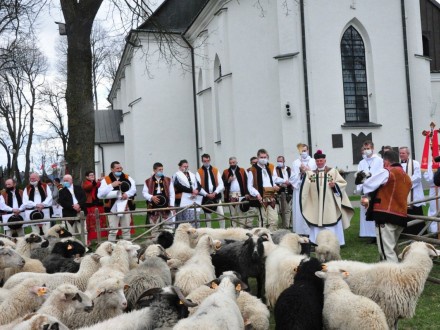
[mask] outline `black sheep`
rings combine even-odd
[[[313,330],[321,330],[323,327],[322,319],[323,299],[323,294],[324,284],[322,280],[315,275],[315,271],[322,271],[322,265],[317,258],[311,258],[302,260],[299,266],[292,285],[281,293],[276,303],[274,311],[276,326],[276,330],[298,330],[302,329]]]
[[[155,243],[160,245],[165,249],[169,248],[173,243],[174,238],[173,234],[169,231],[165,230],[161,230],[155,241]]]
[[[79,256],[83,256],[85,253],[85,247],[80,243],[76,241],[72,240],[64,240],[56,243],[53,248],[51,253],[48,256],[44,258],[42,262],[44,266],[49,274],[60,272],[67,272],[76,273],[79,269],[80,263],[74,260],[74,257]]]
[[[215,268],[217,278],[225,271],[235,271],[240,274],[242,280],[249,288],[248,278],[252,277],[257,279],[257,297],[261,298],[265,272],[264,261],[264,247],[263,242],[268,240],[268,237],[264,234],[257,238],[248,233],[249,238],[245,241],[236,241],[226,244],[212,256],[212,262]]]

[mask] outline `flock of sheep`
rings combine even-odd
[[[270,309],[274,312],[277,329],[394,329],[399,319],[412,317],[428,276],[433,266],[432,258],[439,254],[431,244],[415,242],[405,248],[399,264],[383,262],[370,264],[355,261],[341,260],[337,238],[329,231],[324,231],[318,236],[315,257],[310,257],[310,244],[307,238],[285,230],[270,232],[264,228],[245,229],[237,228],[220,229],[202,228],[196,229],[187,223],[179,225],[174,234],[168,231],[161,231],[154,241],[141,246],[123,240],[116,243],[104,242],[92,253],[87,253],[87,249],[60,225],[53,226],[45,238],[33,233],[14,241],[0,237],[0,329],[113,329],[117,330],[156,329],[249,329],[262,330],[269,329]],[[257,283],[257,296],[250,294],[248,278],[255,278]]]

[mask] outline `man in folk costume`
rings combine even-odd
[[[161,208],[174,207],[175,201],[175,195],[174,186],[171,178],[164,176],[163,169],[164,171],[163,165],[157,161],[153,166],[154,174],[145,181],[142,193],[143,197],[147,200],[148,209]],[[170,217],[171,213],[175,214],[175,211],[170,212],[170,211],[165,210],[163,211],[155,211],[149,213],[149,219],[152,224],[157,224],[158,221],[165,221]],[[165,225],[169,225],[168,221]],[[157,232],[156,228],[155,232]]]
[[[307,171],[314,171],[316,168],[316,163],[314,158],[310,157],[309,152],[309,146],[303,143],[298,143],[297,147],[300,157],[292,163],[292,173],[290,179],[293,189],[293,199],[292,203],[293,209],[293,216],[292,231],[300,235],[310,235],[310,229],[301,212],[300,205],[300,190],[303,177]]]
[[[72,176],[67,174],[63,178],[63,188],[59,192],[59,196],[58,200],[59,204],[63,207],[62,211],[63,217],[77,217],[82,210],[86,216],[87,215],[86,202],[86,195],[84,191],[81,186],[77,185],[73,185],[73,181]],[[68,231],[73,234],[76,233],[81,233],[81,225],[85,233],[86,231],[86,223],[83,223],[79,220],[67,220],[66,222]]]
[[[393,262],[398,262],[397,252],[395,251],[400,234],[407,225],[407,198],[412,186],[411,179],[399,163],[399,157],[397,153],[393,151],[386,151],[383,156],[384,168],[378,173],[366,179],[363,183],[363,189],[364,193],[370,194],[369,199],[362,199],[361,203],[368,208],[367,219],[374,219],[376,226],[377,245],[381,259]],[[372,214],[371,218],[369,215],[370,211]]]
[[[248,173],[248,190],[251,196],[256,197],[260,204],[259,210],[260,216],[260,222],[265,226],[269,228],[269,230],[274,231],[278,229],[278,213],[276,209],[276,194],[280,189],[276,184],[281,182],[277,176],[274,167],[274,165],[268,162],[269,155],[265,149],[260,149],[257,153],[258,162],[251,167],[251,169]]]
[[[201,157],[202,163],[202,167],[197,170],[196,177],[202,187],[199,193],[203,196],[202,205],[208,203],[217,204],[221,203],[222,194],[221,194],[224,190],[224,185],[221,176],[220,171],[215,167],[210,164],[210,155],[204,153]],[[224,216],[223,206],[219,205],[211,210],[214,211],[222,217]],[[205,209],[204,210],[205,216],[207,220],[211,220],[211,212]],[[219,220],[220,228],[225,229],[225,220]],[[206,221],[206,226],[211,228],[211,221]]]
[[[26,214],[27,220],[32,211],[36,210],[44,213],[44,218],[49,220],[50,216],[50,208],[52,205],[52,196],[51,191],[47,185],[47,184],[41,182],[40,178],[38,173],[31,173],[29,179],[29,183],[23,192],[23,203],[27,209]],[[50,227],[50,222],[46,222],[44,223],[31,225],[32,232],[43,235],[47,232]]]
[[[1,191],[0,200],[0,210],[4,212],[3,221],[5,223],[7,223],[10,215],[19,215],[25,210],[25,206],[22,201],[23,190],[19,189],[16,189],[16,183],[15,179],[10,178],[5,181],[5,189]],[[11,229],[8,227],[3,227],[5,230],[5,235],[16,237],[24,236],[24,226],[21,226],[21,228],[15,229]],[[23,219],[24,219],[24,214],[22,215]]]
[[[313,155],[318,169],[314,171],[306,171],[302,181],[300,205],[303,217],[310,227],[310,241],[316,243],[316,238],[320,231],[325,230],[330,230],[336,235],[341,246],[345,244],[344,232],[342,232],[350,226],[350,221],[354,213],[352,206],[345,191],[347,183],[339,173],[337,169],[331,168],[326,166],[326,156],[320,149]]]
[[[98,190],[98,198],[105,199],[107,200],[105,207],[106,212],[111,212],[112,214],[108,216],[109,228],[126,227],[130,226],[131,217],[130,214],[118,214],[118,212],[128,211],[128,200],[136,194],[136,189],[135,182],[129,175],[122,172],[122,165],[117,161],[111,162],[111,172],[101,180],[101,184]],[[117,230],[109,230],[108,240],[112,242],[116,242]],[[130,228],[122,229],[122,239],[130,239]],[[120,189],[123,182],[127,182],[124,184],[130,186],[128,190],[124,192]]]
[[[419,162],[410,158],[410,152],[408,147],[399,147],[399,156],[401,161],[401,165],[405,172],[410,176],[412,184],[412,188],[408,196],[407,201],[409,203],[413,201],[417,201],[422,200],[425,198],[423,190],[422,181],[421,167]],[[425,204],[425,202],[421,202],[413,205],[409,205],[407,213],[413,215],[423,215],[423,207]],[[405,228],[403,232],[417,235],[423,229],[425,225],[423,222],[414,226]]]
[[[363,171],[372,175],[374,175],[379,172],[383,169],[383,160],[378,155],[374,153],[374,145],[372,141],[368,140],[363,143],[362,150],[362,155],[363,159],[359,162],[358,167],[358,172]],[[359,237],[368,237],[372,239],[369,243],[376,244],[376,237],[375,224],[373,219],[366,219],[366,208],[361,205],[360,208],[360,228]],[[356,189],[357,193],[364,194],[362,184],[357,184]]]
[[[198,196],[201,189],[201,185],[197,180],[195,174],[189,171],[189,166],[188,161],[184,159],[178,163],[179,169],[172,177],[175,191],[175,204],[180,206],[181,200],[185,193],[189,198],[194,199]],[[188,208],[176,215],[176,221],[187,221],[192,222],[195,227],[197,226],[197,222],[196,222],[199,218],[199,213],[197,210],[195,213],[193,208]]]
[[[97,193],[99,188],[101,184],[101,180],[96,180],[94,171],[87,171],[85,174],[85,178],[82,184],[82,188],[86,195],[86,205],[87,215],[86,219],[87,229],[88,243],[92,240],[97,238],[98,234],[96,230],[96,211],[97,209],[99,214],[105,213],[102,200],[98,198]],[[106,221],[106,217],[100,214],[99,219],[100,228],[103,229],[107,227]],[[107,231],[101,231],[100,234],[101,237],[107,237],[108,235]]]
[[[223,171],[222,178],[225,187],[224,194],[224,199],[226,203],[235,202],[246,200],[246,196],[248,196],[247,185],[247,172],[244,168],[240,168],[237,164],[237,160],[236,157],[229,157],[229,167]],[[232,221],[232,226],[236,228],[239,224],[245,228],[252,227],[251,219],[246,217],[244,218],[240,218],[235,221]],[[235,216],[244,217],[243,207],[240,205],[230,205],[229,208],[231,216]],[[247,209],[249,208],[247,204]]]
[[[277,156],[277,165],[275,169],[278,177],[281,182],[277,184],[280,188],[278,193],[279,197],[278,201],[280,209],[279,210],[283,224],[283,228],[290,228],[291,224],[292,208],[291,200],[292,202],[293,189],[292,185],[289,180],[292,174],[291,168],[285,165],[285,160],[284,156]]]

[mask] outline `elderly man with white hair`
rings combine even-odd
[[[58,202],[63,208],[63,217],[77,217],[82,210],[86,214],[86,195],[84,191],[81,186],[73,184],[73,180],[71,175],[65,175],[63,178],[63,188],[59,191],[59,195]],[[72,233],[80,233],[81,221],[77,220],[66,220],[68,231]],[[83,223],[83,228],[85,228],[85,223]]]
[[[29,183],[26,187],[23,192],[23,204],[26,208],[26,216],[29,221],[29,217],[33,211],[39,211],[43,213],[45,219],[50,218],[50,211],[49,209],[52,205],[52,196],[51,189],[47,185],[47,184],[40,181],[40,177],[38,173],[31,173],[29,179]],[[45,234],[50,227],[50,222],[47,222],[39,224],[33,224],[31,227],[33,232],[39,234]]]

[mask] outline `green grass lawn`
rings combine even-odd
[[[440,328],[437,316],[440,310],[440,285],[427,282],[423,293],[418,301],[415,316],[411,319],[403,320],[399,321],[399,330],[406,329],[436,329]],[[356,260],[366,262],[375,262],[379,261],[377,246],[374,244],[368,244],[369,239],[362,239],[358,237],[359,231],[359,208],[355,208],[356,212],[351,222],[350,228],[345,231],[345,235],[346,245],[341,248],[341,254],[343,259]],[[430,276],[440,278],[440,266],[435,264]],[[135,223],[145,223],[145,216],[135,216]],[[271,320],[270,329],[275,329],[275,323],[271,312]],[[250,284],[254,292],[256,290],[255,283],[252,278]],[[213,227],[217,228],[219,223],[213,222]],[[144,231],[139,229],[136,233]],[[145,207],[141,205],[139,207]]]

